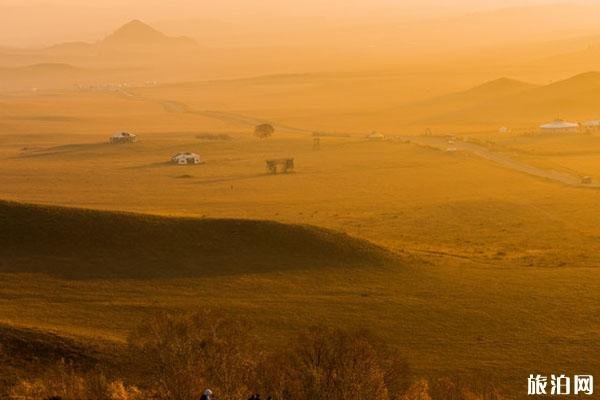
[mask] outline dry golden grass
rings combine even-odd
[[[3,200],[146,213],[172,216],[269,219],[287,223],[306,223],[342,231],[377,243],[414,260],[413,267],[401,269],[366,267],[361,269],[337,268],[250,272],[235,275],[192,278],[67,280],[38,274],[3,273],[0,288],[0,321],[16,326],[35,327],[66,335],[122,341],[139,320],[159,310],[191,310],[210,307],[248,316],[259,324],[264,340],[279,341],[304,326],[324,321],[332,326],[368,326],[394,344],[419,373],[482,375],[520,394],[525,377],[535,371],[599,372],[598,312],[600,280],[595,267],[600,260],[597,191],[566,187],[504,169],[467,155],[447,153],[394,141],[368,142],[360,134],[345,138],[322,138],[320,151],[313,151],[311,134],[278,130],[271,139],[261,141],[252,137],[252,127],[193,114],[169,112],[160,104],[93,94],[63,95],[44,98],[4,98],[0,140],[0,186]],[[595,135],[575,140],[512,137],[506,143],[495,137],[500,146],[539,152],[538,158],[555,162],[551,152],[573,152],[564,166],[594,174],[596,163],[578,164],[579,152],[598,139]],[[295,174],[266,176],[264,160],[288,156],[296,159]],[[140,134],[140,143],[116,147],[104,144],[116,126]],[[207,164],[181,167],[165,164],[173,153],[187,150],[199,153]],[[200,140],[198,134],[227,132],[234,141]]]

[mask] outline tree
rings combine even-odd
[[[259,368],[262,373],[258,376],[259,390],[281,400],[307,400],[311,399],[328,400],[344,400],[348,399],[367,400],[388,400],[393,397],[386,386],[387,364],[394,364],[384,362],[371,343],[369,335],[364,332],[352,332],[320,326],[316,326],[306,330],[288,344],[284,350],[275,353],[264,361],[264,365]]]
[[[255,129],[254,134],[261,139],[264,139],[269,137],[273,134],[275,130],[273,126],[270,124],[266,123],[256,126]]]
[[[173,400],[195,400],[205,388],[210,388],[223,399],[243,398],[248,392],[248,383],[254,379],[251,375],[255,368],[255,362],[253,351],[256,347],[252,339],[248,325],[244,322],[225,317],[209,311],[181,316],[161,315],[148,320],[130,335],[129,342],[132,356],[137,358],[138,363],[156,387],[161,398]]]

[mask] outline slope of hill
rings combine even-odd
[[[544,86],[507,96],[499,96],[479,103],[471,107],[462,109],[454,113],[448,114],[442,117],[450,120],[467,122],[471,121],[475,122],[508,123],[524,124],[535,126],[542,122],[550,120],[561,114],[564,118],[575,120],[596,119],[600,112],[600,72],[588,72]]]
[[[447,98],[458,98],[473,101],[477,100],[479,101],[500,96],[510,95],[523,92],[526,90],[531,89],[536,87],[536,85],[529,83],[516,80],[504,77],[498,79],[486,82],[480,85],[460,93],[447,96]]]
[[[438,109],[445,110],[454,109],[458,109],[503,97],[521,93],[536,87],[536,85],[504,77],[495,80],[486,82],[470,89],[460,92],[450,94],[422,102],[417,104],[418,107],[425,108],[433,112]]]
[[[382,112],[378,118],[389,121],[397,126],[423,127],[439,127],[448,129],[491,128],[495,129],[503,125],[533,127],[542,122],[550,120],[560,115],[568,119],[581,120],[598,118],[600,107],[600,72],[587,72],[544,86],[538,86],[505,78],[492,81],[468,90]]]
[[[491,102],[517,95],[535,89],[537,85],[503,77],[466,90],[445,95],[385,110],[374,114],[378,120],[385,121],[391,127],[387,129],[409,126],[422,128],[437,124],[450,124],[463,122],[454,114]]]
[[[551,96],[557,98],[564,98],[596,93],[600,90],[600,72],[592,71],[582,73],[561,81],[555,82],[539,89],[536,93],[540,95]]]
[[[180,219],[73,209],[34,206],[0,202],[0,272],[35,272],[72,278],[115,277],[179,277],[341,266],[354,267],[398,264],[398,258],[393,254],[368,242],[328,230],[302,225],[287,225],[275,222],[226,219]]]

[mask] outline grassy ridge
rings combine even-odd
[[[400,262],[394,254],[363,240],[356,239],[344,234],[305,225],[288,225],[274,222],[236,219],[207,219],[173,218],[51,207],[46,207],[0,202],[0,271],[41,273],[70,278],[136,278],[205,276],[237,273],[342,266],[363,266],[390,265]]]

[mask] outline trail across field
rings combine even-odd
[[[254,127],[259,124],[268,123],[278,128],[293,132],[310,133],[313,131],[307,129],[285,125],[264,119],[245,115],[222,111],[206,110],[192,110],[187,104],[177,101],[149,98],[137,95],[127,90],[121,90],[120,93],[125,97],[137,100],[153,102],[160,104],[167,112],[174,113],[181,113],[194,114],[223,121],[232,123],[243,126]]]
[[[443,151],[462,152],[466,152],[477,156],[507,168],[534,176],[554,181],[569,186],[588,188],[600,188],[600,183],[595,182],[587,183],[582,183],[582,177],[577,175],[538,167],[516,160],[507,155],[502,154],[491,150],[481,145],[471,142],[456,140],[452,140],[447,137],[439,136],[403,136],[398,138],[421,146],[432,147]]]

